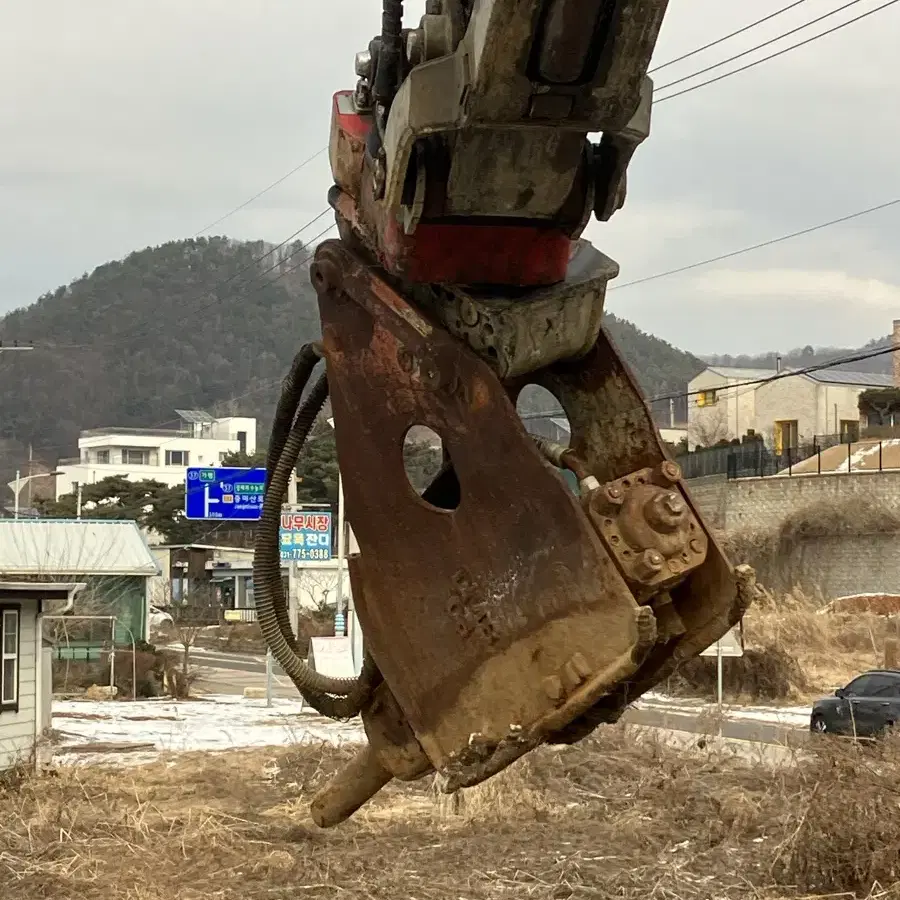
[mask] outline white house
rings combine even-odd
[[[73,609],[75,595],[85,585],[76,583],[0,582],[0,772],[21,764],[34,765],[37,761],[37,748],[41,737],[49,726],[52,689],[43,649],[43,604],[48,601],[63,601],[65,610]]]
[[[789,374],[783,378],[773,379],[778,370],[710,366],[689,382],[688,428],[689,447],[708,446],[720,440],[741,437],[750,429],[767,439],[776,451],[792,448],[819,435],[843,435],[851,440],[858,438],[859,421],[858,398],[863,390],[892,386],[892,375],[827,369],[807,374]]]
[[[743,435],[750,429],[756,430],[756,389],[759,382],[776,374],[776,370],[719,366],[709,366],[688,383],[688,441],[690,450],[697,446],[708,446],[720,440]]]
[[[777,452],[795,448],[819,435],[840,435],[843,440],[854,441],[859,439],[860,414],[859,409],[859,395],[867,389],[892,387],[893,380],[890,374],[856,372],[829,369],[775,381],[760,387],[756,393],[757,431],[767,437],[771,436],[773,448]]]
[[[175,410],[182,422],[180,427],[168,429],[138,428],[100,428],[83,431],[78,441],[79,457],[61,460],[57,468],[56,485],[56,498],[73,492],[79,484],[91,484],[110,476],[123,476],[133,481],[154,479],[170,486],[184,484],[187,466],[218,466],[227,454],[240,451],[252,454],[256,451],[256,419],[243,417],[215,418],[201,410]]]

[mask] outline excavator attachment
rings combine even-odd
[[[300,352],[284,385],[269,450],[269,476],[254,565],[259,622],[278,660],[312,706],[337,719],[361,714],[369,745],[313,802],[313,818],[324,828],[342,822],[393,778],[409,780],[437,771],[447,792],[478,784],[543,742],[572,742],[619,718],[627,706],[736,625],[754,594],[752,570],[733,570],[694,505],[676,464],[668,458],[635,380],[601,326],[607,283],[619,266],[598,251],[583,272],[580,234],[592,214],[604,222],[624,203],[627,164],[649,132],[652,85],[646,73],[667,2],[658,0],[429,0],[419,29],[401,29],[401,0],[383,0],[383,31],[357,59],[358,85],[334,97],[331,144],[334,207],[341,240],[320,244],[310,273],[319,299],[323,341]],[[311,671],[300,661],[283,598],[276,542],[280,504],[292,468],[327,393],[331,398],[347,516],[361,550],[349,560],[354,603],[367,653],[359,679],[332,679]],[[515,409],[518,394],[532,383],[552,392],[568,416],[571,438],[565,447],[529,435]],[[444,467],[420,496],[406,478],[403,441],[414,426],[428,426],[443,439]],[[302,398],[303,387],[322,356],[328,373]],[[560,473],[577,479],[577,496]]]
[[[319,296],[325,354],[346,508],[361,550],[351,561],[352,594],[366,644],[384,680],[362,715],[371,746],[313,805],[320,826],[340,822],[392,777],[413,778],[437,770],[450,791],[486,780],[539,743],[572,739],[579,729],[617,720],[626,705],[722,636],[742,615],[747,595],[694,507],[676,464],[668,459],[632,376],[602,329],[584,356],[560,361],[506,382],[470,348],[429,319],[340,242],[326,242],[317,250],[312,277]],[[556,394],[571,422],[570,447],[550,447],[528,435],[515,409],[515,396],[527,382],[541,385]],[[403,464],[404,438],[414,425],[428,426],[441,436],[446,455],[443,470],[420,497],[410,485]],[[581,496],[574,496],[556,467],[575,471]],[[571,297],[578,289],[569,284],[559,292]],[[596,280],[581,288],[595,294]]]

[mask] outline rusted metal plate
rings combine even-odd
[[[453,762],[476,735],[490,748],[521,728],[525,734],[562,725],[594,704],[614,683],[634,673],[655,634],[651,613],[640,609],[575,498],[540,456],[497,377],[469,348],[428,322],[338,242],[327,242],[318,249],[312,275],[319,297],[323,336],[347,513],[362,552],[354,565],[354,596],[368,648],[431,762],[439,769]],[[412,425],[427,425],[442,437],[459,484],[457,509],[441,509],[421,499],[410,486],[403,467],[402,440]]]
[[[581,359],[557,363],[514,384],[514,392],[529,382],[539,384],[554,394],[565,411],[571,426],[570,446],[602,484],[616,481],[626,474],[656,467],[669,458],[634,377],[603,329],[592,351]],[[681,660],[694,656],[715,641],[740,619],[746,604],[737,587],[736,577],[721,547],[705,525],[683,481],[672,486],[688,503],[692,520],[703,527],[704,562],[671,590],[672,604],[684,626],[683,632],[656,646],[632,679],[622,684],[598,704],[608,720],[614,720],[625,706],[668,676]]]

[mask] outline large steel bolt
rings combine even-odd
[[[372,57],[370,51],[366,50],[357,53],[355,57],[355,74],[359,77],[369,79],[372,61]]]
[[[472,327],[478,323],[480,316],[478,309],[469,297],[463,297],[460,303],[460,316],[463,322],[468,326]]]
[[[663,478],[667,481],[674,484],[681,480],[682,473],[679,465],[672,460],[666,460],[660,464],[659,471]]]
[[[687,516],[687,507],[681,495],[674,491],[659,491],[644,504],[644,514],[649,525],[656,531],[662,533],[672,533],[682,526]]]
[[[635,569],[637,576],[642,579],[651,579],[660,573],[663,569],[665,560],[659,551],[652,549],[647,549],[636,559]]]
[[[320,258],[315,260],[311,268],[311,278],[315,288],[318,292],[322,292],[330,290],[339,290],[343,284],[343,280],[342,273],[332,260],[327,258]]]
[[[543,683],[544,691],[551,700],[556,701],[560,700],[563,696],[563,685],[561,679],[556,675],[551,675],[543,679]]]
[[[576,677],[579,682],[587,679],[592,673],[591,667],[584,655],[580,652],[576,652],[567,663],[567,670],[570,670]]]

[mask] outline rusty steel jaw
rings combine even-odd
[[[734,573],[699,516],[663,446],[632,377],[602,330],[580,359],[562,360],[505,382],[464,342],[436,325],[339,241],[320,245],[313,265],[347,512],[361,551],[349,561],[354,602],[365,642],[384,679],[361,714],[370,744],[346,771],[314,801],[313,814],[320,826],[334,825],[349,816],[393,777],[412,780],[433,770],[442,774],[448,791],[482,782],[543,741],[575,739],[601,721],[609,721],[685,659],[707,648],[740,618],[745,602]],[[572,436],[567,460],[580,472],[581,498],[575,496],[527,434],[513,404],[525,383],[542,384],[558,398],[570,420]],[[446,467],[422,497],[413,490],[403,466],[403,439],[415,425],[433,428],[443,440]]]

